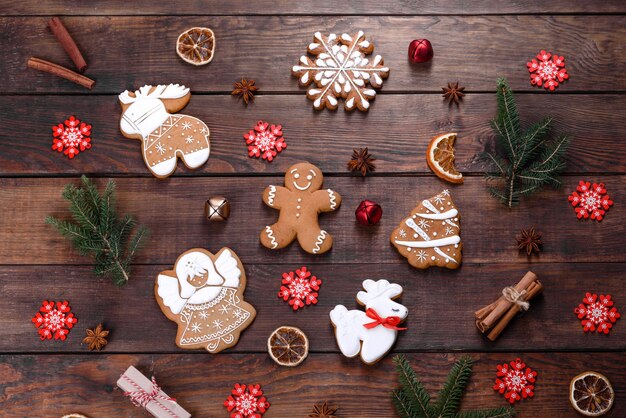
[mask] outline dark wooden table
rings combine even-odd
[[[620,319],[609,336],[584,333],[573,311],[586,292],[611,293],[622,313],[626,312],[625,272],[626,126],[626,3],[620,0],[597,2],[561,0],[488,1],[335,1],[295,2],[278,0],[205,2],[65,2],[60,0],[0,2],[0,209],[0,407],[6,417],[56,417],[76,410],[92,417],[146,416],[114,387],[119,374],[130,364],[156,377],[166,391],[197,417],[227,416],[222,404],[234,383],[260,383],[272,405],[266,417],[305,417],[314,403],[326,400],[339,406],[342,417],[394,417],[389,392],[398,385],[390,355],[372,368],[339,355],[327,314],[336,303],[351,305],[363,279],[390,278],[404,286],[403,302],[410,310],[408,328],[399,338],[393,352],[406,354],[430,390],[437,391],[454,360],[468,352],[477,363],[463,405],[467,408],[501,407],[507,402],[492,389],[496,365],[520,356],[539,373],[535,397],[515,405],[521,417],[577,417],[568,401],[568,381],[583,370],[596,370],[610,377],[618,397],[609,417],[626,417],[626,320]],[[217,355],[179,350],[174,343],[175,327],[160,311],[152,295],[155,276],[187,248],[203,247],[215,252],[225,245],[235,250],[245,265],[249,284],[245,296],[258,310],[257,318],[234,348]],[[488,122],[495,114],[495,79],[505,75],[516,93],[523,121],[527,124],[549,114],[555,118],[554,134],[569,133],[572,138],[563,190],[543,190],[511,211],[489,197],[476,156],[494,138]],[[100,180],[117,179],[120,211],[132,214],[153,231],[146,248],[137,259],[132,280],[122,289],[92,275],[89,258],[78,255],[62,237],[43,222],[47,214],[64,215],[67,206],[60,196],[63,186],[83,173]],[[210,161],[195,173],[180,166],[173,177],[161,182],[150,175],[141,159],[139,142],[123,138],[118,129],[120,110],[116,94],[149,83],[185,83],[194,93],[184,113],[202,118],[211,128]],[[289,72],[316,32],[366,32],[392,71],[369,113],[316,112]],[[424,156],[428,140],[437,133],[458,131],[457,164],[467,181],[451,190],[462,215],[463,266],[455,271],[433,268],[423,272],[413,269],[388,243],[389,232],[420,201],[449,186],[429,172]],[[261,192],[269,184],[280,183],[285,168],[304,159],[322,167],[327,184],[345,197],[341,210],[322,217],[322,226],[336,236],[333,250],[321,256],[309,256],[296,246],[273,253],[258,244],[259,230],[277,215],[262,203]],[[473,311],[491,301],[503,287],[518,280],[529,269],[537,273],[547,289],[526,315],[513,321],[496,343],[487,342],[474,328]],[[36,56],[72,67],[71,62],[45,26],[49,16],[60,15],[83,50],[97,84],[91,92],[59,79],[26,69],[27,57]],[[278,367],[266,354],[266,339],[273,329],[284,324],[298,326],[308,334],[312,348],[308,359],[295,369]],[[318,305],[294,313],[277,296],[281,274],[304,265],[324,280]],[[44,299],[68,299],[79,321],[65,342],[40,340],[30,320]],[[604,182],[616,203],[602,223],[577,220],[566,198],[581,179]],[[51,150],[51,126],[74,114],[93,125],[93,148],[71,161]],[[177,34],[191,26],[210,26],[218,38],[214,61],[197,69],[181,61],[173,51]],[[270,164],[247,156],[243,136],[259,119],[282,124],[289,147]],[[525,63],[543,48],[565,56],[570,80],[552,94],[530,85]],[[534,225],[544,232],[544,252],[530,259],[517,252],[514,237],[520,229]],[[377,159],[377,171],[365,179],[348,173],[345,166],[353,148],[367,146]],[[223,194],[233,202],[230,221],[210,225],[202,216],[206,197]],[[363,198],[379,201],[385,212],[379,226],[368,229],[356,224],[353,211]],[[432,40],[436,58],[427,65],[410,65],[405,54],[410,40],[424,37]],[[85,329],[103,322],[111,330],[110,343],[101,353],[89,352],[81,342]],[[243,76],[255,79],[262,91],[248,108],[230,94],[233,82]],[[448,108],[440,96],[440,87],[458,79],[469,92],[460,108]]]

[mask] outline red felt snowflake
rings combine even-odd
[[[230,413],[230,418],[261,418],[263,414],[270,406],[263,394],[259,385],[245,385],[235,384],[232,393],[224,403],[224,405]]]
[[[56,303],[55,309],[55,302],[44,300],[40,308],[40,312],[37,312],[32,321],[38,330],[41,340],[52,339],[50,338],[65,340],[71,329],[77,321],[70,309],[69,302],[65,301]]]
[[[81,121],[72,116],[63,123],[52,127],[53,135],[53,142],[52,149],[65,154],[72,160],[80,151],[84,151],[91,148],[90,137],[92,126],[85,123],[81,123]]]
[[[578,306],[574,311],[581,323],[585,332],[596,331],[599,333],[609,334],[613,324],[621,316],[616,307],[613,307],[614,303],[611,299],[611,295],[598,295],[587,292],[583,299],[583,303]]]
[[[558,83],[570,78],[565,68],[564,57],[552,54],[543,50],[536,56],[536,58],[526,64],[530,73],[531,84],[534,85],[541,86],[552,91],[560,84]]]
[[[589,182],[580,181],[576,191],[571,194],[568,199],[575,208],[578,219],[583,218],[587,219],[589,216],[593,219],[600,221],[602,220],[606,210],[607,210],[613,205],[613,201],[609,197],[603,183],[593,183],[593,185]]]
[[[322,281],[311,275],[312,274],[304,265],[301,269],[297,269],[296,272],[283,273],[282,286],[277,296],[287,302],[288,300],[294,311],[305,306],[303,305],[317,304],[318,291]]]
[[[282,125],[271,125],[260,120],[252,131],[251,129],[244,137],[248,146],[249,156],[258,158],[261,157],[271,162],[278,152],[280,152],[287,147],[287,145],[282,136]]]
[[[493,388],[501,394],[512,404],[521,399],[534,396],[534,383],[538,373],[529,368],[524,364],[519,357],[515,361],[511,361],[509,364],[505,363],[497,366],[497,377]]]

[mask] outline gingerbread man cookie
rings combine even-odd
[[[332,247],[333,239],[329,233],[321,229],[318,222],[318,215],[322,212],[328,212],[336,210],[341,205],[341,196],[336,192],[330,189],[322,190],[323,174],[319,168],[307,162],[303,162],[290,166],[285,175],[285,187],[271,185],[264,190],[263,197],[264,202],[269,206],[280,211],[279,219],[275,224],[265,227],[260,235],[261,244],[266,247],[272,249],[284,248],[297,238],[300,245],[307,252],[313,254],[320,254],[326,252]]]
[[[217,353],[236,344],[242,331],[246,329],[254,320],[256,312],[253,306],[244,301],[243,295],[246,285],[245,272],[240,260],[232,250],[224,247],[215,255],[201,248],[195,248],[181,254],[174,265],[174,269],[161,272],[158,276],[155,285],[155,297],[161,309],[167,318],[177,323],[178,329],[176,340],[178,347],[185,349],[203,348],[212,353]]]
[[[177,157],[181,158],[184,164],[191,169],[198,168],[208,160],[210,151],[209,136],[209,129],[205,123],[192,116],[169,113],[178,111],[186,106],[190,99],[190,89],[177,84],[155,86],[146,85],[133,92],[126,91],[119,95],[119,99],[122,109],[122,114],[120,124],[120,130],[125,137],[138,139],[142,141],[142,151],[144,162],[154,176],[160,178],[166,178],[176,170]]]

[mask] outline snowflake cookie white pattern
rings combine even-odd
[[[331,322],[335,328],[336,339],[340,350],[344,356],[351,358],[360,354],[361,359],[367,364],[376,363],[390,351],[397,337],[397,332],[406,329],[397,326],[408,317],[408,308],[394,301],[402,294],[402,286],[385,280],[368,280],[363,281],[362,285],[365,291],[358,291],[357,300],[360,304],[365,306],[365,312],[358,310],[349,310],[343,305],[337,305],[330,313]]]
[[[460,266],[462,258],[462,243],[460,237],[460,215],[452,200],[448,190],[444,190],[439,194],[427,200],[423,200],[420,205],[415,208],[408,217],[404,219],[392,233],[390,238],[391,242],[403,256],[407,258],[410,264],[417,268],[423,269],[433,266],[445,267],[453,270]]]
[[[315,56],[314,60],[305,55],[301,56],[299,64],[292,67],[292,74],[298,78],[301,86],[310,86],[307,92],[307,97],[313,101],[314,108],[319,110],[325,107],[332,110],[336,109],[340,98],[344,99],[344,108],[349,111],[357,108],[362,111],[367,111],[370,106],[369,101],[374,99],[376,95],[375,89],[380,88],[389,74],[389,68],[384,65],[382,56],[376,55],[371,61],[365,56],[373,53],[374,45],[366,39],[363,32],[359,31],[356,35],[343,34],[338,36],[332,33],[326,37],[319,32],[315,32],[313,42],[308,45],[307,52]]]
[[[162,271],[158,276],[155,285],[155,297],[163,313],[178,325],[176,343],[180,348],[187,349],[203,348],[212,353],[217,353],[236,344],[242,331],[246,329],[255,318],[256,310],[242,299],[246,284],[245,272],[240,260],[234,252],[227,248],[223,248],[215,255],[203,249],[190,249],[178,257],[173,270]]]
[[[142,141],[142,151],[144,162],[155,177],[164,178],[172,174],[176,169],[177,157],[181,158],[184,164],[191,169],[196,169],[208,161],[210,150],[209,137],[210,133],[207,124],[192,116],[169,113],[179,111],[187,105],[191,95],[189,89],[184,86],[176,84],[155,86],[146,85],[133,92],[126,91],[119,95],[119,99],[122,109],[122,114],[120,124],[120,130],[125,137],[138,139]]]

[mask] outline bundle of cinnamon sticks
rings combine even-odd
[[[95,81],[85,76],[60,65],[35,57],[31,57],[26,64],[30,68],[49,73],[54,75],[71,81],[86,88],[91,89],[95,83]],[[81,53],[78,47],[59,18],[55,17],[49,20],[48,25],[51,30],[63,48],[72,60],[80,73],[82,73],[86,70],[87,66],[86,62]]]
[[[491,341],[495,341],[513,318],[522,310],[527,310],[531,300],[543,291],[543,287],[534,273],[528,271],[520,281],[514,286],[503,288],[502,295],[497,300],[475,312],[476,321],[476,325],[480,332],[487,335],[487,338]]]

